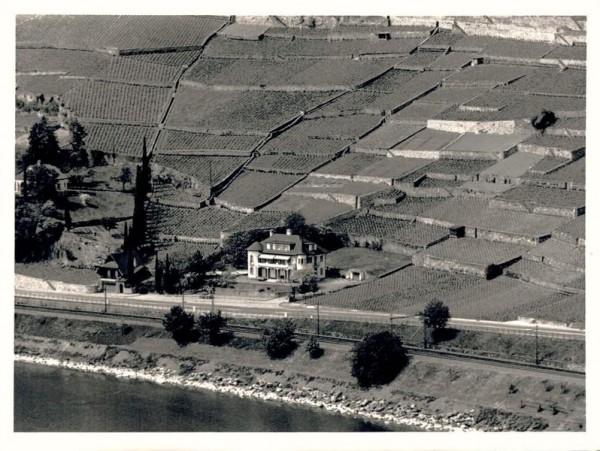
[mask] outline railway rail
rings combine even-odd
[[[460,361],[469,361],[509,368],[532,371],[540,373],[567,375],[578,378],[585,379],[584,371],[540,365],[526,362],[458,352],[424,348],[410,345],[404,345],[409,355],[422,355],[442,359]],[[19,310],[75,314],[83,317],[102,318],[129,319],[148,323],[152,325],[161,324],[163,317],[105,312],[92,312],[72,309],[53,307],[41,307],[15,303],[15,313]],[[353,345],[361,341],[360,339],[325,335],[318,335],[302,332],[295,332],[296,337],[300,339],[307,339],[313,335],[322,342]],[[227,326],[229,330],[261,335],[264,328],[231,324]]]

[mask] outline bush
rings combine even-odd
[[[117,224],[117,219],[114,217],[104,217],[101,219],[101,223],[104,228],[109,231],[116,228]]]
[[[302,294],[308,293],[310,292],[314,293],[319,290],[318,281],[317,277],[311,273],[307,272],[303,272],[300,276],[300,283],[298,287],[298,292]]]
[[[268,356],[272,359],[283,359],[292,353],[297,348],[297,343],[293,339],[295,328],[294,322],[290,320],[284,320],[278,325],[276,325],[273,329],[265,331],[268,336],[266,348]]]
[[[311,336],[306,345],[306,351],[308,352],[311,359],[317,359],[321,357],[324,353],[323,347],[322,349],[314,336]]]
[[[198,331],[194,327],[194,315],[186,313],[180,306],[173,306],[163,319],[163,325],[166,331],[171,333],[172,338],[176,341],[179,346],[183,347],[192,342],[197,342],[199,337]]]
[[[386,331],[370,335],[354,346],[352,353],[352,376],[356,377],[359,385],[364,388],[374,385],[382,385],[391,382],[406,365],[409,361],[405,350],[399,337],[392,333]]]
[[[215,345],[223,343],[223,339],[228,335],[222,333],[222,330],[226,325],[229,319],[222,316],[221,311],[216,312],[218,313],[211,312],[205,314],[198,318],[197,323],[197,328],[200,335],[208,337],[209,343]]]

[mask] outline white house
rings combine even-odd
[[[287,229],[285,234],[276,234],[271,232],[268,238],[260,242],[255,242],[247,249],[248,259],[248,278],[272,281],[290,282],[297,278],[298,272],[310,271],[319,279],[325,278],[326,258],[327,251],[316,244],[298,235],[291,234],[291,229]]]

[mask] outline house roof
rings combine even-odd
[[[266,252],[270,254],[283,255],[306,255],[323,254],[328,252],[327,250],[304,238],[298,235],[278,234],[273,234],[273,235],[260,242],[253,243],[247,250],[250,251],[257,251]],[[266,249],[267,244],[290,244],[290,250],[280,250]],[[309,250],[309,245],[315,245],[314,250]]]
[[[104,264],[98,266],[99,268],[114,269],[118,269],[119,273],[123,276],[127,275],[128,269],[128,252],[116,252],[109,255],[106,260]],[[138,272],[142,267],[145,267],[144,261],[140,253],[136,251],[133,251],[134,267],[134,274]]]
[[[258,242],[255,242],[250,246],[246,249],[249,251],[257,251],[262,252],[263,248],[262,244],[261,243],[257,241]]]

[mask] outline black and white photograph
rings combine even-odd
[[[14,168],[14,254],[7,255],[7,273],[14,267],[14,307],[10,371],[14,435],[25,438],[34,433],[187,432],[252,433],[349,433],[344,437],[371,437],[373,450],[379,438],[431,436],[442,442],[483,432],[520,433],[547,441],[552,432],[573,433],[574,441],[592,430],[585,371],[591,358],[585,328],[594,325],[586,310],[586,127],[587,16],[563,14],[505,15],[408,15],[396,4],[387,15],[238,14],[234,3],[229,15],[204,13],[200,4],[185,14],[160,13],[112,14],[18,13],[12,16],[15,40],[14,115]],[[110,449],[89,442],[78,449]],[[288,435],[293,450],[304,446]],[[161,449],[186,449],[173,442]]]

